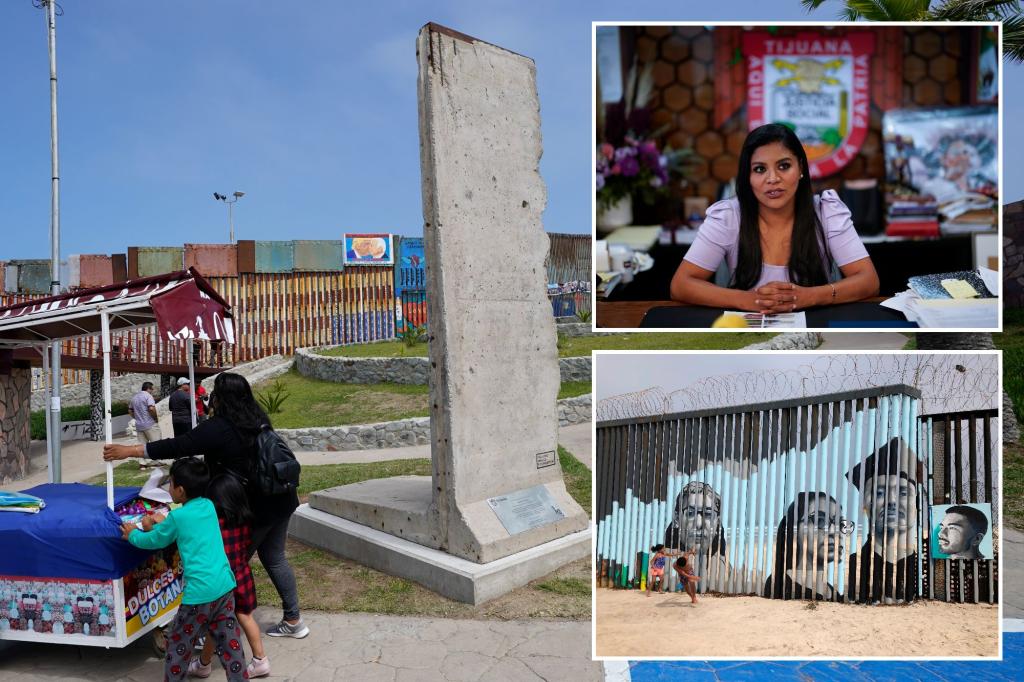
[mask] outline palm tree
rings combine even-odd
[[[852,21],[1001,21],[1003,25],[1003,46],[1006,60],[1024,63],[1024,20],[1018,0],[946,0],[932,8],[932,0],[843,0],[842,19]],[[917,349],[991,349],[995,348],[991,333],[917,333],[916,338]],[[1003,397],[1003,431],[1006,442],[1017,442],[1019,430],[1012,404],[1004,390]],[[825,0],[801,0],[804,7],[811,12],[824,4]]]
[[[1003,25],[1003,45],[1006,59],[1015,62],[1024,62],[1024,23],[1019,0],[946,0],[940,3],[934,3],[930,0],[843,0],[840,15],[843,20],[893,21],[1001,21]],[[810,12],[822,6],[826,0],[801,0],[802,5]]]

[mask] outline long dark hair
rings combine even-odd
[[[212,501],[218,517],[223,520],[226,527],[233,528],[249,525],[254,518],[244,489],[235,475],[228,473],[213,478],[207,486],[206,497]]]
[[[801,175],[796,191],[794,220],[788,269],[790,281],[801,286],[816,286],[828,283],[832,261],[823,228],[815,210],[808,163],[806,153],[799,139],[791,129],[781,124],[768,124],[756,128],[748,134],[740,153],[736,189],[740,210],[740,227],[736,270],[733,274],[731,287],[747,291],[756,285],[762,274],[763,258],[759,225],[759,202],[752,189],[750,181],[752,155],[759,147],[780,141],[797,159]],[[822,262],[823,253],[828,269]]]
[[[793,565],[793,559],[796,553],[796,538],[798,531],[796,527],[813,500],[823,499],[838,504],[837,500],[825,492],[798,492],[796,499],[790,503],[785,515],[778,527],[776,536],[774,569],[772,575],[766,582],[764,596],[781,595],[788,599],[792,597],[793,586],[794,580],[787,585],[786,576],[787,569]]]
[[[246,378],[236,373],[224,372],[216,376],[212,395],[210,399],[210,405],[215,417],[225,418],[238,430],[239,434],[250,446],[255,443],[255,439],[263,424],[271,425],[270,419],[254,398],[251,387]]]

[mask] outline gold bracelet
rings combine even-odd
[[[837,293],[836,288],[834,284],[830,282],[829,284],[830,284],[832,292],[831,298],[833,303],[835,302],[836,297]]]

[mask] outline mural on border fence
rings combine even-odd
[[[957,559],[970,560],[993,559],[991,503],[963,503],[954,505],[932,505],[931,512],[932,557],[936,559]]]
[[[635,587],[646,583],[646,566],[652,546],[663,543],[670,552],[694,551],[698,591],[758,595],[772,598],[887,603],[910,601],[919,596],[923,506],[927,497],[920,493],[927,467],[917,449],[919,392],[911,387],[897,386],[784,402],[598,423],[598,519],[597,560],[600,584]],[[669,571],[664,586],[672,591],[682,587]]]

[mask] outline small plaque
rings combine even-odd
[[[301,445],[306,446],[310,446],[314,444],[314,438],[311,436],[303,436],[299,439]]]
[[[555,451],[548,451],[536,454],[537,469],[553,466],[556,462],[556,455]]]
[[[488,503],[510,535],[516,534],[563,519],[566,515],[555,503],[545,486],[539,485],[501,496],[486,499]]]

